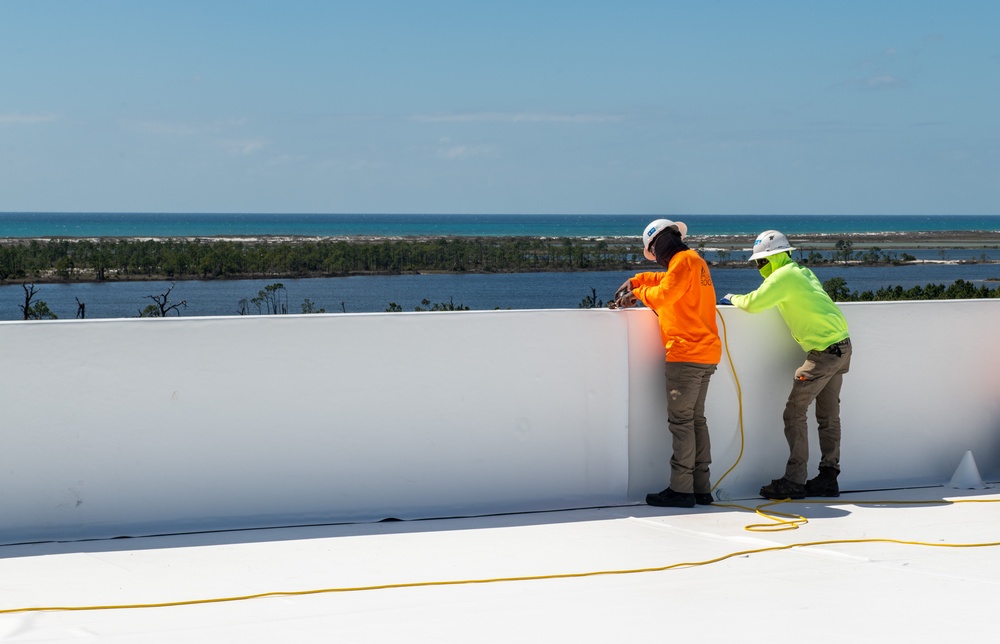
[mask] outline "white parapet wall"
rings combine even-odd
[[[841,394],[842,419],[841,488],[859,490],[947,484],[967,451],[971,451],[982,476],[994,482],[1000,479],[1000,327],[1000,300],[847,303],[840,305],[849,323],[854,354]],[[782,415],[794,372],[806,358],[775,309],[755,315],[728,306],[719,307],[720,333],[726,341],[722,364],[711,382],[706,411],[713,443],[713,480],[724,498],[755,497],[760,486],[782,476],[788,451],[783,432]],[[654,376],[655,322],[641,311],[630,327],[630,499],[641,499],[644,491],[666,483],[665,461],[670,455],[670,438],[664,427],[664,408],[653,401],[664,396],[661,377]],[[813,408],[810,412],[810,476],[816,475],[819,455]]]
[[[549,310],[28,322],[0,322],[0,396],[3,404],[0,451],[0,543],[319,523],[425,518],[636,503],[667,484],[670,450],[663,379],[663,350],[652,311]],[[856,489],[946,484],[968,449],[986,480],[1000,479],[1000,336],[1000,301],[844,304],[856,350],[843,392],[842,487]],[[721,306],[728,349],[710,388],[707,413],[713,441],[713,478],[723,496],[745,498],[782,472],[787,452],[780,416],[794,370],[805,358],[774,311],[756,316]]]

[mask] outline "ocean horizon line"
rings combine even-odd
[[[438,237],[531,237],[620,238],[634,237],[653,219],[663,218],[685,221],[692,237],[755,236],[765,230],[778,229],[787,234],[855,235],[873,233],[900,233],[962,231],[1000,231],[1000,215],[856,215],[724,214],[702,215],[669,214],[661,215],[637,214],[390,214],[308,213],[109,213],[57,212],[48,213],[0,212],[0,239],[56,238],[62,239],[103,238],[297,237],[355,238]]]
[[[0,217],[11,215],[39,215],[43,216],[60,215],[115,215],[164,216],[180,215],[185,216],[258,216],[263,217],[276,216],[365,217],[408,217],[412,216],[451,217],[645,217],[651,218],[676,216],[681,217],[836,217],[840,218],[863,217],[907,218],[914,217],[971,217],[1000,218],[1000,212],[996,213],[845,213],[823,212],[781,213],[751,212],[707,213],[664,211],[656,213],[615,213],[581,212],[542,213],[472,212],[337,212],[303,211],[234,211],[190,210],[179,211],[139,210],[83,210],[79,211],[57,210],[9,210],[0,212]]]

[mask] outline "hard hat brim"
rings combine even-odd
[[[792,246],[785,247],[787,248],[774,249],[766,251],[762,251],[754,253],[752,248],[746,250],[752,254],[747,261],[750,262],[770,256],[795,250]]]

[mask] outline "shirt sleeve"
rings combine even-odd
[[[776,306],[787,296],[787,286],[780,272],[776,272],[766,279],[758,289],[747,294],[735,295],[730,298],[733,305],[751,313],[758,313]]]
[[[632,278],[633,294],[649,308],[656,310],[664,306],[672,304],[679,300],[684,294],[684,282],[677,277],[682,270],[672,270],[662,273],[649,272],[638,274]]]

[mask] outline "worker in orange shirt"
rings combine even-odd
[[[711,452],[709,432],[704,410],[709,381],[721,358],[721,345],[716,322],[716,296],[707,264],[702,257],[683,242],[688,227],[683,223],[659,218],[645,228],[642,238],[644,256],[660,265],[665,271],[642,272],[629,279],[619,288],[612,307],[627,308],[640,301],[657,314],[662,341],[666,352],[666,385],[668,408],[668,426],[673,438],[669,486],[660,492],[646,495],[646,504],[664,507],[691,507],[712,504],[710,474]]]

